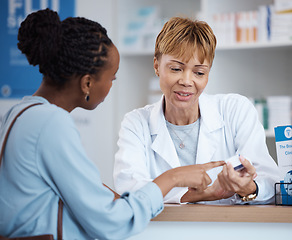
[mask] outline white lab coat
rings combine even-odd
[[[208,95],[203,93],[199,99],[199,105],[201,117],[201,123],[199,134],[196,162],[198,164],[206,163],[212,161],[224,160],[236,154],[241,154],[251,161],[256,169],[258,175],[255,180],[259,186],[258,198],[251,203],[257,204],[274,202],[274,183],[279,181],[280,177],[278,166],[269,154],[265,140],[265,133],[263,127],[259,121],[257,112],[252,104],[247,98],[237,94],[228,94]],[[163,111],[163,96],[160,101],[156,103],[133,111],[126,114],[122,123],[119,135],[118,145],[119,149],[115,156],[114,173],[114,182],[116,191],[121,194],[126,191],[135,191],[167,170],[181,166],[176,150],[167,128]],[[174,188],[165,196],[164,201],[167,203],[179,203],[182,196],[187,190],[187,188]],[[209,203],[230,204],[238,204],[242,203],[237,194],[231,197],[232,198],[204,203]],[[208,171],[209,175],[213,181],[217,178],[217,174],[222,170],[222,166]]]

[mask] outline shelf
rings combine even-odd
[[[291,48],[292,50],[292,41],[288,41],[286,42],[274,42],[256,43],[241,43],[226,45],[218,45],[216,49],[219,50],[229,50],[252,49],[263,49],[282,48]]]
[[[243,50],[254,49],[271,49],[276,48],[274,49],[283,48],[292,49],[292,41],[288,41],[286,42],[276,42],[256,43],[240,43],[226,46],[228,45],[218,45],[216,49],[216,50],[220,51],[227,50],[238,50],[245,49]],[[154,49],[150,49],[132,50],[122,50],[124,49],[120,50],[121,56],[127,57],[140,56],[153,56],[154,54]]]

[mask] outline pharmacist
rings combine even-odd
[[[199,164],[227,159],[235,155],[241,155],[241,163],[245,168],[240,171],[235,171],[232,165],[228,164],[223,167],[210,170],[208,173],[212,180],[212,184],[202,193],[198,193],[195,188],[175,188],[165,196],[164,201],[168,203],[195,202],[215,204],[263,204],[274,203],[274,184],[279,181],[279,169],[275,162],[269,154],[265,141],[265,132],[258,118],[257,112],[252,104],[246,97],[235,94],[228,94],[208,95],[203,92],[208,82],[209,74],[215,54],[216,38],[208,24],[204,22],[183,18],[176,17],[169,20],[164,26],[157,38],[155,47],[154,68],[156,75],[159,76],[161,90],[163,94],[161,100],[153,105],[149,105],[126,114],[122,123],[118,143],[118,151],[115,158],[114,173],[114,181],[117,192],[134,191],[140,188],[167,170],[184,165]]]

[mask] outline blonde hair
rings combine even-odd
[[[164,25],[161,31],[157,37],[155,47],[155,53],[154,55],[158,61],[162,54],[169,54],[186,61],[190,60],[194,56],[195,52],[198,54],[199,60],[202,64],[206,58],[209,63],[211,67],[215,54],[216,42],[216,38],[210,26],[204,21],[192,20],[190,18],[174,17],[167,21]]]

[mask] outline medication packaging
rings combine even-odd
[[[239,171],[243,169],[244,167],[240,161],[239,159],[240,155],[239,153],[238,155],[234,155],[234,156],[229,158],[224,161],[227,163],[229,163],[227,162],[231,163],[234,169],[234,170]]]

